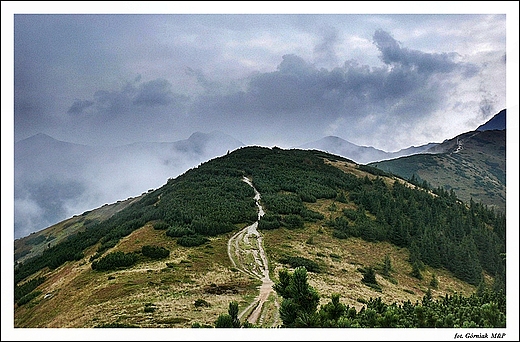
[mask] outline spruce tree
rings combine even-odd
[[[366,270],[364,275],[362,281],[363,282],[367,284],[377,284],[377,283],[375,275],[375,271],[372,267],[368,267]]]

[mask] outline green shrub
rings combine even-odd
[[[261,217],[261,218],[258,224],[258,229],[261,230],[270,230],[279,228],[281,225],[280,220],[281,222],[281,216],[279,215],[266,214]]]
[[[155,304],[151,303],[145,303],[144,312],[146,313],[150,313],[155,312],[157,308],[156,308]]]
[[[377,283],[375,275],[376,275],[375,270],[371,267],[367,267],[365,270],[364,277],[363,275],[362,281],[363,283],[368,284],[377,284]]]
[[[37,286],[41,284],[45,281],[45,277],[39,277],[31,280],[27,282],[22,285],[16,285],[14,291],[14,299],[15,303],[17,301],[34,290]]]
[[[196,234],[198,235],[188,235],[180,237],[177,242],[180,245],[186,247],[193,247],[201,245],[210,241],[206,238],[204,236],[200,235]]]
[[[167,229],[166,234],[167,236],[174,237],[180,237],[188,235],[193,235],[194,233],[195,232],[191,229],[186,227],[182,227],[174,226],[176,227],[171,227]]]
[[[305,267],[307,271],[316,273],[320,273],[321,271],[320,266],[315,262],[309,259],[303,257],[297,256],[287,256],[280,259],[281,263],[290,265],[293,268],[301,267],[301,266]]]
[[[167,257],[170,255],[170,251],[163,247],[157,246],[146,245],[142,247],[142,254],[153,259],[162,259]]]
[[[218,328],[233,328],[233,321],[232,317],[228,314],[222,314],[220,315],[219,315],[215,324],[215,327]]]
[[[19,306],[23,305],[29,302],[33,299],[40,295],[43,292],[41,291],[35,291],[25,295],[18,300],[17,303]]]
[[[166,230],[170,228],[170,225],[165,222],[157,222],[153,224],[153,228],[157,230]]]
[[[432,288],[437,289],[439,284],[438,280],[435,274],[432,274],[432,279],[431,277],[430,285]]]
[[[283,222],[289,229],[296,228],[303,228],[304,226],[304,221],[301,216],[294,214],[289,214],[283,218]]]
[[[137,260],[137,256],[133,253],[126,253],[119,251],[110,253],[105,256],[98,261],[94,261],[91,266],[93,270],[104,271],[109,270],[113,270],[121,268],[128,267],[132,266]]]

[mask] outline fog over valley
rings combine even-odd
[[[98,207],[131,197],[135,197],[148,190],[164,185],[169,178],[173,178],[205,161],[240,147],[244,143],[218,132],[214,132],[210,134],[194,133],[188,139],[170,143],[137,143],[115,147],[88,146],[58,141],[42,133],[15,144],[15,238],[23,237],[34,231],[38,231],[67,218]]]

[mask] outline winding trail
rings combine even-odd
[[[242,272],[256,279],[262,280],[262,284],[259,289],[260,292],[257,298],[246,308],[239,314],[239,318],[243,318],[247,314],[246,318],[249,323],[261,325],[263,323],[265,316],[267,310],[263,310],[267,301],[271,294],[277,295],[272,287],[274,283],[269,276],[269,272],[268,261],[263,246],[263,240],[262,236],[257,229],[259,220],[264,214],[263,209],[259,202],[260,198],[260,194],[253,185],[249,178],[244,177],[243,181],[250,185],[253,189],[255,193],[255,199],[258,210],[258,220],[251,225],[246,227],[231,237],[228,243],[228,254],[233,266]],[[278,303],[275,299],[274,303],[276,316],[273,320],[273,326],[277,325],[279,319],[278,314]]]

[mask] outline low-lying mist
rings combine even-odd
[[[16,143],[15,152],[14,238],[18,239],[78,214],[131,197],[136,197],[149,190],[157,188],[165,184],[169,178],[174,178],[201,163],[244,145],[230,136],[216,132],[208,134],[195,133],[188,139],[170,143],[138,143],[116,147],[94,147],[61,142],[41,134]]]

